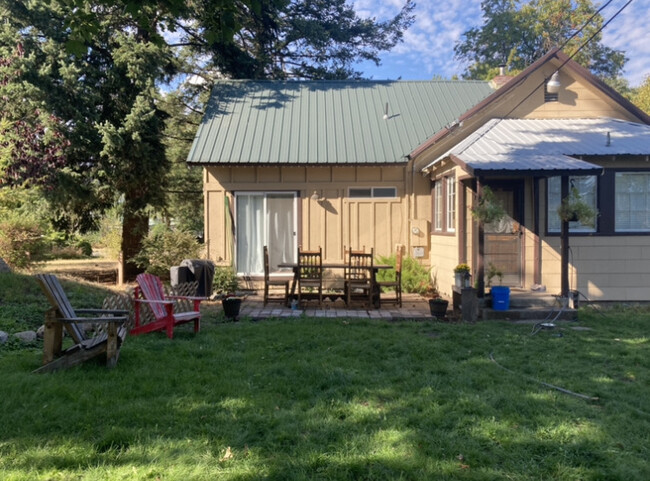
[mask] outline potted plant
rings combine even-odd
[[[478,202],[471,209],[472,216],[478,221],[484,224],[495,222],[500,220],[507,215],[505,210],[500,202],[497,202],[493,191],[486,185],[482,190],[482,195],[478,198]]]
[[[438,319],[443,319],[446,315],[449,301],[448,300],[438,296],[439,297],[434,297],[429,299],[430,312],[432,316]]]
[[[467,263],[462,263],[457,265],[454,269],[455,279],[455,283],[456,287],[461,287],[459,288],[467,287],[471,287],[471,282],[470,267]]]
[[[437,288],[437,276],[431,271],[426,274],[428,275],[426,279],[422,278],[419,283],[417,291],[424,297],[428,298],[431,315],[439,319],[445,318],[449,301],[441,297]]]
[[[238,320],[242,302],[244,297],[237,294],[237,290],[239,286],[239,282],[235,272],[230,266],[218,266],[215,270],[213,285],[218,297],[221,298],[224,314],[227,319],[234,321]]]
[[[577,188],[572,186],[569,193],[562,201],[557,210],[559,216],[562,221],[574,222],[578,221],[585,226],[594,226],[597,213],[593,208],[593,207],[583,200]]]

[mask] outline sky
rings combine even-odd
[[[414,10],[415,22],[404,35],[404,41],[388,53],[381,53],[381,66],[376,66],[370,62],[358,64],[357,68],[363,72],[365,77],[375,79],[429,80],[435,76],[449,78],[456,74],[460,75],[465,69],[465,65],[454,59],[453,47],[466,30],[482,25],[480,0],[446,0],[442,2],[431,0],[415,0],[416,6]],[[603,43],[608,47],[624,51],[628,58],[623,75],[632,87],[638,87],[650,73],[650,34],[647,26],[650,20],[650,0],[633,0],[603,31]],[[374,17],[380,20],[390,18],[399,12],[405,0],[354,0],[355,10],[363,17]],[[628,0],[615,0],[600,13],[607,22]],[[598,6],[605,4],[603,0],[593,2]]]

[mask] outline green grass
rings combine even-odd
[[[0,349],[0,480],[304,480],[458,479],[463,480],[650,480],[650,380],[648,312],[631,310],[603,314],[582,312],[580,325],[593,329],[579,332],[568,327],[531,336],[531,326],[498,322],[467,324],[298,319],[223,324],[209,306],[201,333],[194,337],[189,326],[179,327],[173,341],[158,333],[126,339],[116,370],[92,363],[50,375],[30,374],[40,363],[40,346],[18,350]],[[590,402],[541,386],[533,378],[600,399]]]

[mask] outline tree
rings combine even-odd
[[[633,101],[637,106],[650,115],[650,75],[646,76],[644,81],[634,92],[633,97]]]
[[[132,261],[147,231],[149,213],[166,208],[168,188],[170,167],[189,149],[190,128],[180,125],[186,120],[194,124],[207,90],[189,101],[186,94],[177,96],[178,105],[172,106],[173,96],[165,101],[159,87],[177,80],[177,76],[201,75],[209,83],[217,76],[265,78],[339,78],[361,75],[350,66],[360,59],[378,60],[378,53],[395,45],[412,21],[410,0],[395,18],[386,22],[360,19],[343,0],[193,0],[34,0],[27,2],[0,0],[0,58],[8,58],[8,50],[19,44],[24,53],[16,63],[21,65],[2,88],[12,108],[3,123],[6,139],[18,120],[35,130],[35,139],[60,136],[65,155],[52,170],[51,188],[46,194],[52,206],[53,223],[66,230],[95,228],[101,212],[117,204],[123,216],[122,243],[127,278],[139,271]],[[10,159],[18,151],[7,141],[0,148],[2,159]],[[32,177],[24,170],[24,179]]]
[[[211,56],[213,69],[231,78],[270,79],[300,78],[305,79],[335,79],[358,78],[363,74],[353,69],[353,63],[363,60],[369,60],[379,64],[379,53],[391,49],[402,40],[403,33],[413,22],[412,10],[415,6],[411,0],[406,0],[400,12],[393,18],[383,22],[359,18],[353,7],[344,0],[270,0],[261,3],[257,8],[241,8],[235,12],[235,23],[239,28],[235,33],[233,42],[214,41],[198,34],[198,30],[183,24],[177,25],[178,30],[184,32],[182,44],[191,46],[195,50]],[[214,24],[209,7],[198,13],[196,25],[204,27]],[[206,0],[206,4],[221,3],[217,0]]]
[[[167,45],[159,40],[154,19],[145,30],[134,17],[124,14],[124,5],[107,5],[60,1],[22,2],[2,1],[0,5],[6,19],[5,26],[25,49],[21,71],[8,90],[18,90],[23,84],[28,103],[41,105],[48,114],[60,120],[60,130],[69,144],[66,148],[66,168],[57,171],[57,179],[48,195],[54,207],[54,221],[61,227],[72,229],[92,227],[98,212],[118,202],[122,206],[123,226],[122,247],[127,264],[125,272],[130,276],[137,268],[129,261],[137,252],[148,225],[147,208],[162,205],[161,184],[167,169],[161,138],[165,114],[157,105],[159,94],[156,84],[174,71],[174,60]],[[81,15],[95,19],[93,36],[85,40],[83,51],[73,54],[65,50],[71,39],[69,19]],[[144,8],[148,18],[155,19],[155,10]]]
[[[454,48],[456,58],[470,63],[463,77],[478,79],[488,79],[495,75],[500,64],[506,64],[511,71],[517,72],[524,69],[547,52],[551,47],[561,47],[567,42],[562,49],[570,55],[578,51],[573,59],[600,77],[614,79],[620,76],[626,60],[624,53],[602,45],[602,33],[597,33],[604,23],[601,14],[596,14],[590,23],[586,22],[597,12],[591,0],[484,0],[481,5],[484,22],[482,26],[468,29]],[[583,25],[586,25],[581,32],[577,33]],[[593,39],[583,45],[593,35]]]
[[[163,214],[166,218],[173,217],[179,226],[196,232],[202,230],[202,193],[200,168],[187,169],[185,161],[205,105],[217,78],[285,79],[290,78],[328,79],[358,78],[362,74],[353,69],[355,61],[368,59],[378,63],[380,51],[390,49],[401,41],[403,33],[413,21],[412,12],[414,5],[410,0],[406,0],[401,10],[395,17],[384,22],[359,18],[351,7],[342,0],[273,0],[256,3],[240,4],[238,9],[230,10],[226,16],[233,24],[233,37],[202,34],[224,18],[215,16],[217,0],[205,0],[191,21],[179,21],[170,28],[179,33],[177,58],[184,80],[177,89],[165,96],[165,110],[170,113],[165,136],[168,157],[172,166],[168,179],[168,202]]]

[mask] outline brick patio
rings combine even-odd
[[[428,304],[428,300],[416,294],[403,294],[403,306],[399,308],[392,304],[388,304],[380,309],[348,308],[343,301],[339,299],[335,301],[325,300],[320,308],[315,301],[306,302],[302,308],[294,310],[290,308],[281,306],[278,302],[270,303],[264,308],[263,299],[259,293],[246,295],[240,313],[240,318],[247,317],[256,320],[270,318],[297,317],[303,316],[317,318],[359,318],[393,320],[432,320]]]

